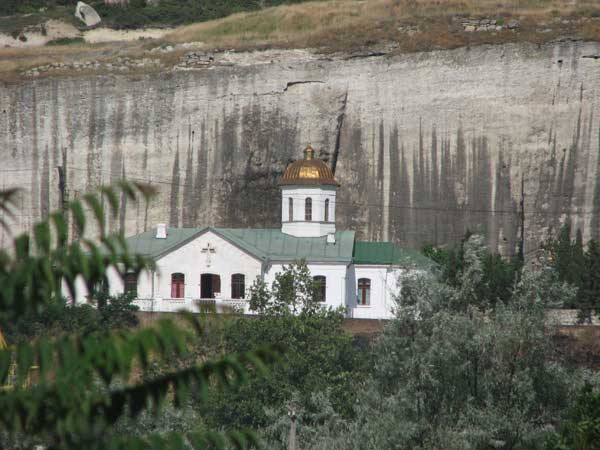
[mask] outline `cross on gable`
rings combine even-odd
[[[205,247],[201,249],[201,252],[205,254],[206,256],[206,262],[208,268],[211,264],[211,254],[215,254],[216,252],[216,248],[209,243],[207,243]]]

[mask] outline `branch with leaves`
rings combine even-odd
[[[186,339],[201,337],[203,330],[200,318],[189,313],[181,313],[188,326],[181,327],[168,320],[161,320],[154,327],[137,330],[104,331],[85,335],[66,335],[54,339],[44,338],[0,350],[0,385],[11,385],[0,393],[0,431],[11,436],[26,435],[51,449],[150,448],[154,449],[249,448],[259,446],[255,435],[248,430],[223,434],[213,432],[123,437],[112,433],[112,427],[124,416],[135,418],[148,409],[156,414],[167,401],[180,408],[188,404],[191,391],[202,402],[210,389],[227,389],[245,381],[248,373],[255,371],[265,373],[278,356],[273,348],[263,348],[241,354],[226,355],[214,360],[191,365],[152,377],[147,370],[150,362],[167,360],[171,356],[184,357],[187,353]],[[62,295],[62,283],[66,285],[72,298],[76,297],[76,280],[83,280],[90,292],[97,283],[103,282],[109,269],[114,269],[121,277],[130,272],[138,273],[153,267],[152,261],[130,253],[123,235],[106,233],[105,218],[107,214],[117,215],[119,206],[118,191],[133,201],[150,199],[152,192],[146,186],[123,182],[116,188],[107,187],[69,203],[65,210],[52,213],[48,219],[35,225],[33,235],[24,234],[15,238],[13,250],[0,250],[0,319],[17,320],[25,315],[41,311],[53,300]],[[0,193],[0,208],[10,217],[16,192]],[[71,220],[80,239],[68,242],[68,225]],[[89,214],[98,235],[89,238]],[[35,384],[27,383],[32,367],[37,369]]]

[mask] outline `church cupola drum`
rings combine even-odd
[[[296,161],[288,165],[279,183],[282,191],[282,233],[298,237],[321,237],[335,232],[335,214],[336,192],[339,185],[330,169],[325,162],[314,157],[315,151],[309,144],[304,151],[304,159]]]

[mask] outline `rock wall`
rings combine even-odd
[[[127,204],[109,226],[132,234],[166,221],[172,226],[215,225],[245,227],[277,227],[280,221],[278,178],[288,162],[301,156],[302,149],[309,141],[332,166],[341,184],[337,215],[338,227],[355,229],[363,239],[389,239],[415,248],[427,242],[447,243],[459,240],[467,229],[485,234],[490,244],[506,254],[514,253],[518,241],[520,202],[524,198],[527,253],[535,249],[540,239],[567,220],[584,231],[584,238],[600,237],[599,128],[600,108],[600,60],[589,57],[600,53],[599,43],[564,42],[543,46],[527,44],[479,47],[392,56],[324,56],[301,50],[214,55],[214,64],[204,69],[139,76],[120,75],[38,79],[0,87],[0,147],[3,163],[0,169],[0,187],[24,187],[16,229],[26,229],[59,204],[57,165],[66,166],[68,198],[123,177],[152,183],[161,190],[158,199],[150,206]],[[3,233],[0,244],[7,242]]]

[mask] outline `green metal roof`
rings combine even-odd
[[[354,248],[354,260],[355,264],[383,265],[395,265],[410,268],[416,268],[429,269],[435,266],[435,263],[430,259],[426,257],[416,250],[397,247],[392,242],[378,242],[356,241]]]
[[[272,261],[292,261],[298,259],[304,259],[308,261],[331,262],[351,262],[352,258],[355,234],[353,231],[339,231],[335,233],[335,244],[327,244],[327,237],[314,237],[308,238],[291,236],[284,233],[279,229],[234,229],[216,228],[216,232],[247,249],[250,253],[257,254],[256,250]]]
[[[335,233],[335,244],[327,244],[327,237],[296,237],[282,233],[280,229],[247,229],[225,228],[172,228],[168,228],[167,239],[155,239],[155,228],[126,239],[131,252],[155,259],[159,258],[175,250],[203,233],[211,231],[250,254],[261,260],[288,262],[298,259],[321,262],[338,262],[374,265],[393,265],[411,268],[420,268],[429,269],[436,266],[434,262],[415,250],[396,247],[392,242],[377,242],[355,241],[355,233],[351,231],[339,231]]]
[[[207,231],[211,231],[259,259],[285,262],[303,258],[308,261],[331,262],[350,262],[352,258],[355,232],[351,231],[339,231],[335,233],[336,240],[335,244],[328,244],[325,237],[302,238],[292,236],[282,233],[280,229],[250,229],[216,228],[208,227],[204,228],[168,228],[167,239],[155,239],[155,229],[127,238],[127,242],[131,252],[157,259],[175,250],[191,240]]]
[[[161,257],[184,244],[194,238],[203,229],[195,228],[168,228],[167,238],[163,239],[158,239],[155,237],[156,233],[156,228],[127,238],[126,240],[130,253],[139,254],[143,256],[156,259]]]

